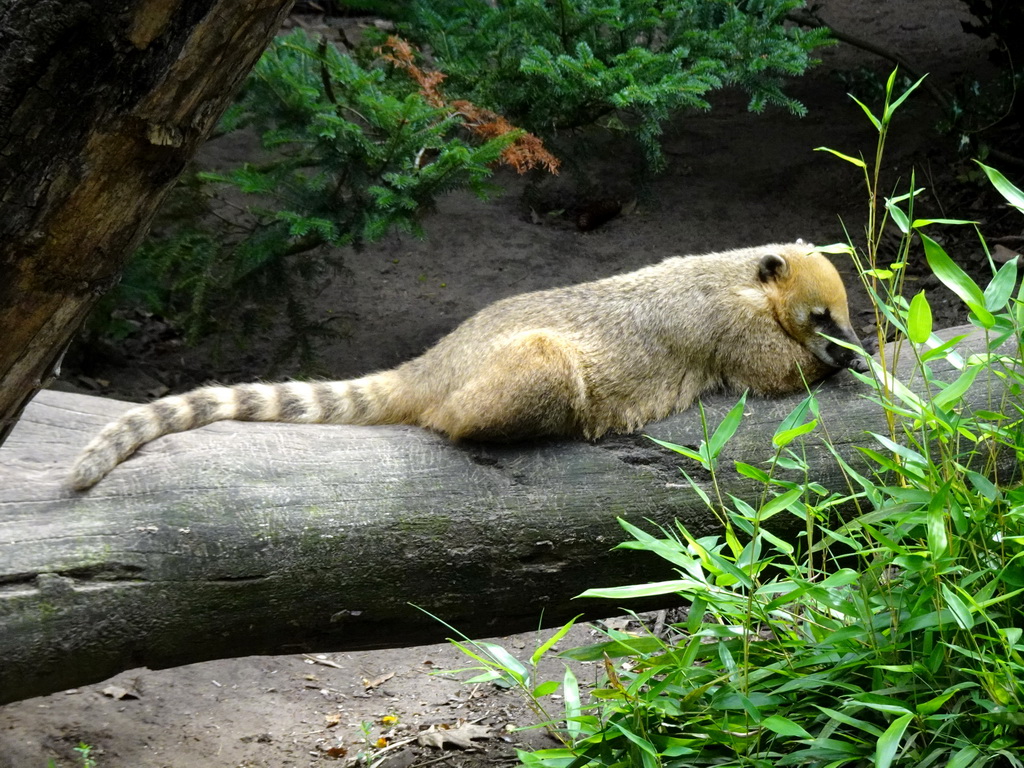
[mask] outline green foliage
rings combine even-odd
[[[881,317],[897,333],[898,347],[914,357],[914,387],[895,378],[895,366],[870,361],[872,376],[860,376],[888,418],[889,434],[874,434],[875,445],[859,449],[869,471],[858,471],[828,439],[827,418],[811,393],[775,430],[773,455],[761,466],[736,461],[735,471],[759,484],[758,502],[722,496],[718,484],[720,451],[742,421],[743,401],[714,429],[705,423],[705,440],[698,449],[672,447],[712,475],[712,493],[690,480],[691,488],[722,521],[723,535],[696,538],[681,524],[654,533],[620,520],[632,540],[619,546],[651,552],[675,566],[679,577],[666,582],[588,591],[583,596],[615,599],[675,594],[689,603],[688,617],[661,636],[608,631],[605,641],[561,654],[580,661],[605,660],[606,680],[584,702],[574,678],[559,683],[566,702],[564,715],[554,727],[564,746],[519,755],[522,765],[540,768],[694,768],[700,766],[929,768],[1024,767],[1024,493],[1019,462],[1024,456],[1024,289],[1018,288],[1016,261],[1001,266],[984,289],[958,267],[937,241],[921,232],[937,222],[912,217],[913,187],[909,193],[879,204],[877,226],[893,221],[905,235],[900,264],[880,265],[873,245],[857,256]],[[984,341],[983,351],[965,355],[932,332],[929,302],[923,291],[907,303],[896,290],[912,235],[920,236],[929,265],[942,283],[964,301]],[[832,492],[815,482],[798,442],[813,431],[823,440],[847,481],[847,492]],[[804,527],[800,551],[764,528],[777,515],[794,515]],[[903,97],[893,99],[891,79],[881,116],[864,107],[883,144],[889,119]],[[985,378],[999,383],[979,410],[963,398],[969,388]],[[1020,205],[1023,194],[992,168],[983,169],[1011,205]],[[937,363],[960,372],[949,384],[933,375]],[[872,167],[862,160],[834,153],[864,169],[869,189],[873,189]],[[868,229],[869,244],[876,243],[879,230]],[[560,688],[537,686],[548,696]]]
[[[465,185],[485,195],[483,182],[510,136],[474,147],[454,136],[461,123],[449,108],[429,105],[405,78],[389,79],[382,68],[361,68],[353,59],[324,44],[317,44],[298,31],[276,41],[261,59],[231,120],[254,125],[262,133],[264,146],[282,152],[274,162],[259,166],[248,164],[227,175],[209,174],[207,179],[231,184],[245,192],[274,196],[274,214],[265,226],[282,230],[281,239],[293,244],[307,237],[333,245],[355,245],[378,239],[392,227],[419,232],[416,214],[443,193]]]
[[[453,627],[424,609],[420,608],[427,615],[443,624],[462,639],[450,641],[473,662],[473,666],[456,670],[443,670],[444,675],[474,672],[474,676],[464,681],[469,685],[490,682],[503,688],[516,688],[522,693],[533,711],[543,723],[551,724],[555,720],[548,713],[544,699],[559,689],[559,684],[554,681],[537,681],[537,666],[543,657],[570,631],[576,620],[571,620],[535,649],[528,663],[521,662],[512,654],[500,645],[483,641],[474,641]],[[564,705],[567,711],[575,711],[579,705],[579,688],[571,670],[566,669],[563,684]]]
[[[81,741],[77,746],[73,747],[73,751],[80,755],[82,768],[97,768],[98,764],[96,760],[92,756],[92,752],[94,747]],[[56,768],[56,764],[52,759],[48,761],[48,768]]]
[[[400,28],[404,35],[424,46],[429,45],[440,68],[447,74],[446,89],[451,94],[495,110],[542,137],[551,138],[556,131],[599,123],[609,127],[631,127],[653,167],[663,164],[659,141],[663,124],[677,111],[688,108],[709,109],[708,93],[728,85],[740,86],[750,94],[750,109],[760,113],[769,103],[782,106],[801,116],[805,107],[782,92],[783,77],[802,74],[813,62],[809,51],[828,42],[826,29],[807,30],[782,25],[786,13],[804,4],[801,0],[566,0],[511,0],[494,4],[485,0],[418,0],[410,4]]]
[[[76,752],[81,756],[82,760],[83,768],[94,768],[97,764],[95,760],[91,755],[93,748],[92,746],[81,742],[74,750]]]
[[[239,101],[224,118],[225,131],[250,126],[260,134],[266,158],[222,173],[202,172],[179,189],[179,206],[189,210],[184,223],[172,224],[142,247],[128,269],[119,295],[112,302],[139,301],[185,328],[191,341],[215,330],[234,329],[241,339],[286,317],[292,334],[283,345],[309,363],[317,336],[329,331],[309,317],[309,298],[336,264],[323,246],[360,246],[396,229],[421,234],[419,217],[442,194],[463,186],[485,196],[492,165],[517,136],[514,132],[484,141],[470,141],[462,115],[446,105],[430,104],[407,76],[382,66],[364,66],[329,45],[311,40],[300,30],[276,40],[258,62]],[[224,196],[219,208],[236,207],[239,193],[246,202],[242,212],[227,216],[217,209],[200,218],[195,208],[214,194]]]

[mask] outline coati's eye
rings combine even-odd
[[[823,325],[828,323],[831,319],[829,311],[826,309],[817,309],[811,311],[809,318],[812,323],[816,325]]]

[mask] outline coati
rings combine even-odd
[[[846,291],[836,268],[812,246],[798,242],[669,259],[631,273],[573,286],[524,294],[498,301],[471,317],[419,357],[392,369],[351,380],[209,386],[133,408],[101,431],[76,459],[70,481],[75,490],[88,489],[140,446],[160,436],[226,420],[374,425],[409,424],[436,430],[455,440],[507,441],[546,435],[595,439],[609,432],[628,432],[690,406],[700,394],[718,389],[772,396],[794,392],[840,368],[864,364],[858,356],[818,335],[822,333],[860,346],[849,319]]]

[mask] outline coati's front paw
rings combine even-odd
[[[866,361],[861,356],[854,356],[848,366],[849,369],[860,373],[869,373],[870,368]]]

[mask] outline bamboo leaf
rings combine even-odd
[[[582,707],[578,681],[568,664],[565,668],[563,680],[563,691],[566,720],[566,729],[573,741],[579,737],[581,730],[580,724],[577,719],[582,713]]]
[[[684,446],[669,442],[660,440],[649,435],[645,435],[648,439],[662,447],[685,456],[701,464],[707,468],[705,457],[699,452]]]
[[[877,741],[874,768],[890,768],[898,750],[904,733],[914,716],[910,714],[906,714],[894,721]]]
[[[762,726],[782,736],[812,739],[812,735],[797,723],[787,718],[780,715],[771,715],[761,722]]]
[[[828,254],[840,254],[851,255],[854,253],[854,249],[847,243],[835,243],[822,246],[816,246],[815,249],[818,252]]]
[[[759,515],[760,519],[766,520],[793,504],[803,493],[803,488],[793,488],[778,496],[772,499],[761,508]]]
[[[952,613],[956,623],[962,630],[971,630],[975,624],[974,618],[968,607],[946,584],[941,584],[941,591],[944,599],[949,609]]]
[[[707,586],[691,579],[675,580],[656,582],[640,585],[630,585],[617,587],[588,589],[578,597],[587,597],[613,599],[624,599],[640,597],[647,597],[675,593],[695,589],[706,592]]]
[[[888,124],[896,110],[920,85],[927,75],[924,75],[914,83],[900,96],[894,101],[887,105],[882,120],[883,124]],[[891,75],[890,84],[894,81]],[[891,92],[891,88],[887,90],[887,94]],[[894,69],[893,77],[897,71]]]
[[[621,722],[614,722],[609,725],[618,730],[628,739],[640,748],[642,752],[650,755],[654,757],[658,756],[656,750],[652,743],[628,729]]]
[[[863,160],[849,156],[832,149],[823,146],[821,147],[816,147],[814,151],[826,151],[856,166],[866,169],[866,164]]]
[[[916,219],[911,223],[912,228],[917,229],[932,224],[955,225],[963,225],[976,224],[977,222],[970,220],[951,219],[941,218],[935,218],[933,219]]]
[[[981,754],[979,749],[973,746],[966,746],[956,752],[946,765],[945,768],[967,768],[972,765]]]
[[[947,409],[951,406],[957,404],[974,382],[982,367],[978,366],[970,366],[956,380],[947,386],[932,399],[932,403],[936,408]]]
[[[559,684],[557,680],[548,680],[536,686],[531,692],[531,697],[538,699],[551,694],[558,690]]]
[[[1012,206],[1024,213],[1024,192],[1011,183],[1002,173],[995,169],[985,165],[979,161],[975,161],[984,171],[995,188],[1007,201]]]
[[[498,665],[507,673],[513,676],[519,683],[525,683],[529,678],[529,673],[526,667],[503,647],[494,643],[479,641],[475,645],[493,659],[494,663]]]
[[[709,439],[711,457],[716,458],[730,438],[735,434],[743,418],[747,394],[745,392],[730,410]]]
[[[933,560],[938,559],[949,550],[949,543],[947,533],[945,511],[945,505],[948,495],[949,481],[932,497],[927,512],[927,540],[929,552]]]
[[[882,123],[881,122],[864,103],[851,94],[848,94],[852,100],[859,105],[865,114],[874,126],[876,130],[880,131],[882,127]]]
[[[797,427],[780,432],[777,432],[773,437],[773,443],[778,447],[785,447],[798,437],[813,431],[817,426],[818,422],[816,418],[810,421]]]
[[[963,300],[986,328],[991,328],[995,323],[993,316],[985,307],[985,298],[980,288],[948,255],[938,243],[926,235],[918,232],[924,246],[926,258],[933,272],[939,280]]]
[[[531,657],[532,664],[536,665],[545,654],[549,650],[570,631],[575,622],[581,616],[576,616],[561,628],[548,640],[536,649]]]
[[[1005,307],[1012,294],[1017,282],[1017,259],[1013,259],[1002,266],[984,291],[985,305],[988,310],[994,312],[1001,310]]]
[[[910,305],[907,324],[907,333],[911,341],[917,344],[922,344],[929,340],[932,330],[932,312],[923,289],[912,298]]]

